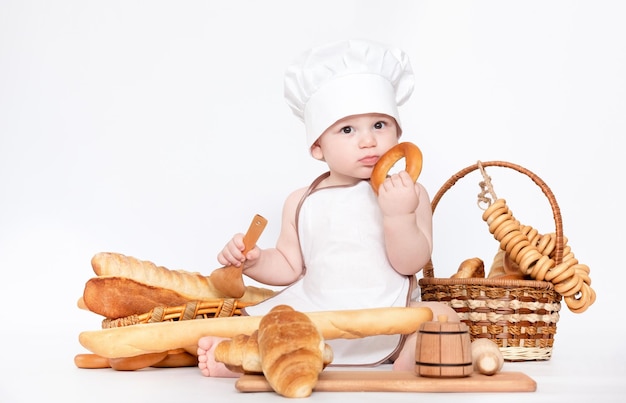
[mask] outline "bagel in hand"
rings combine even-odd
[[[415,144],[408,142],[404,142],[396,145],[383,154],[374,167],[370,180],[371,185],[375,193],[378,194],[378,190],[380,186],[386,178],[391,168],[401,159],[405,158],[405,169],[408,173],[414,182],[417,181],[422,169],[422,155],[421,151]]]

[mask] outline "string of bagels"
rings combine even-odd
[[[497,197],[491,183],[491,179],[486,173],[483,166],[478,162],[479,169],[484,179],[480,184],[481,190],[478,196],[478,205],[484,212],[481,218],[489,225],[489,231],[500,244],[501,249],[514,261],[518,264],[522,272],[535,280],[551,282],[554,286],[555,291],[562,295],[565,302],[570,310],[575,313],[581,313],[588,309],[595,301],[596,297],[595,291],[591,287],[590,270],[588,266],[579,262],[575,257],[570,247],[567,243],[567,238],[563,236],[562,258],[557,257],[557,249],[556,232],[543,235],[531,226],[523,225],[515,219],[505,200]]]

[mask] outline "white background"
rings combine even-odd
[[[621,199],[624,173],[623,140],[626,129],[626,5],[619,1],[275,1],[0,1],[0,271],[0,296],[4,313],[0,334],[4,354],[0,401],[30,401],[37,395],[51,401],[110,399],[111,394],[137,401],[181,401],[221,392],[226,400],[260,398],[236,393],[230,380],[204,380],[194,368],[126,373],[75,369],[72,356],[85,351],[76,338],[81,331],[99,329],[100,318],[75,306],[86,281],[93,275],[89,259],[100,250],[124,253],[171,268],[208,273],[219,266],[215,256],[233,233],[246,230],[254,213],[264,215],[270,222],[258,244],[272,247],[278,233],[283,200],[293,189],[306,185],[326,167],[308,156],[303,127],[284,104],[282,83],[284,67],[309,47],[340,39],[359,37],[392,44],[408,52],[416,75],[415,94],[402,110],[405,140],[419,144],[425,157],[421,181],[433,196],[451,175],[477,161],[501,160],[520,164],[542,177],[558,200],[566,237],[577,259],[589,266],[598,300],[588,311],[576,316],[563,306],[551,362],[510,364],[509,370],[522,370],[538,380],[538,393],[514,398],[587,400],[596,395],[609,402],[624,393],[625,357],[623,346],[624,217]],[[497,247],[475,205],[480,178],[476,172],[449,190],[435,212],[435,272],[442,277],[450,276],[462,259],[478,256],[490,264]],[[517,219],[547,234],[555,229],[548,198],[525,176],[504,168],[489,169],[497,195],[506,199]],[[350,394],[319,394],[313,398],[349,399]],[[151,385],[151,391],[123,394],[138,385]],[[390,394],[385,399],[416,400],[414,395]]]

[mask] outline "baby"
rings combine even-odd
[[[369,41],[347,40],[311,49],[286,70],[285,96],[292,110],[304,123],[311,156],[327,165],[328,171],[308,186],[292,192],[284,203],[280,233],[275,247],[264,249],[256,247],[243,256],[243,234],[236,234],[218,255],[220,264],[243,266],[243,273],[261,283],[286,287],[274,296],[245,310],[245,315],[264,315],[275,305],[286,304],[301,312],[387,307],[426,306],[433,310],[434,318],[443,313],[452,321],[458,321],[458,315],[448,305],[413,301],[413,295],[416,290],[416,275],[430,259],[432,248],[432,213],[428,194],[421,184],[414,182],[406,171],[395,172],[384,181],[376,195],[369,182],[373,167],[383,154],[399,142],[402,130],[398,109],[411,95],[413,88],[413,73],[405,52]],[[413,370],[415,361],[415,336],[380,335],[358,339],[327,340],[334,353],[333,365],[372,366],[393,361],[393,370]],[[221,339],[203,336],[198,342],[198,365],[204,376],[238,376],[214,360],[213,351]]]

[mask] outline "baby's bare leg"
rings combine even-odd
[[[413,371],[415,367],[415,355],[417,334],[415,333],[408,336],[403,347],[393,365],[393,371]],[[446,315],[448,322],[459,322],[458,314],[446,304],[437,302],[412,302],[409,306],[416,307],[429,307],[433,312],[433,321],[437,321],[438,315]]]
[[[229,377],[231,378],[238,377],[242,374],[230,371],[224,364],[216,361],[214,355],[214,351],[217,346],[224,338],[209,336],[199,338],[197,351],[198,361],[198,367],[203,375],[209,377]]]

